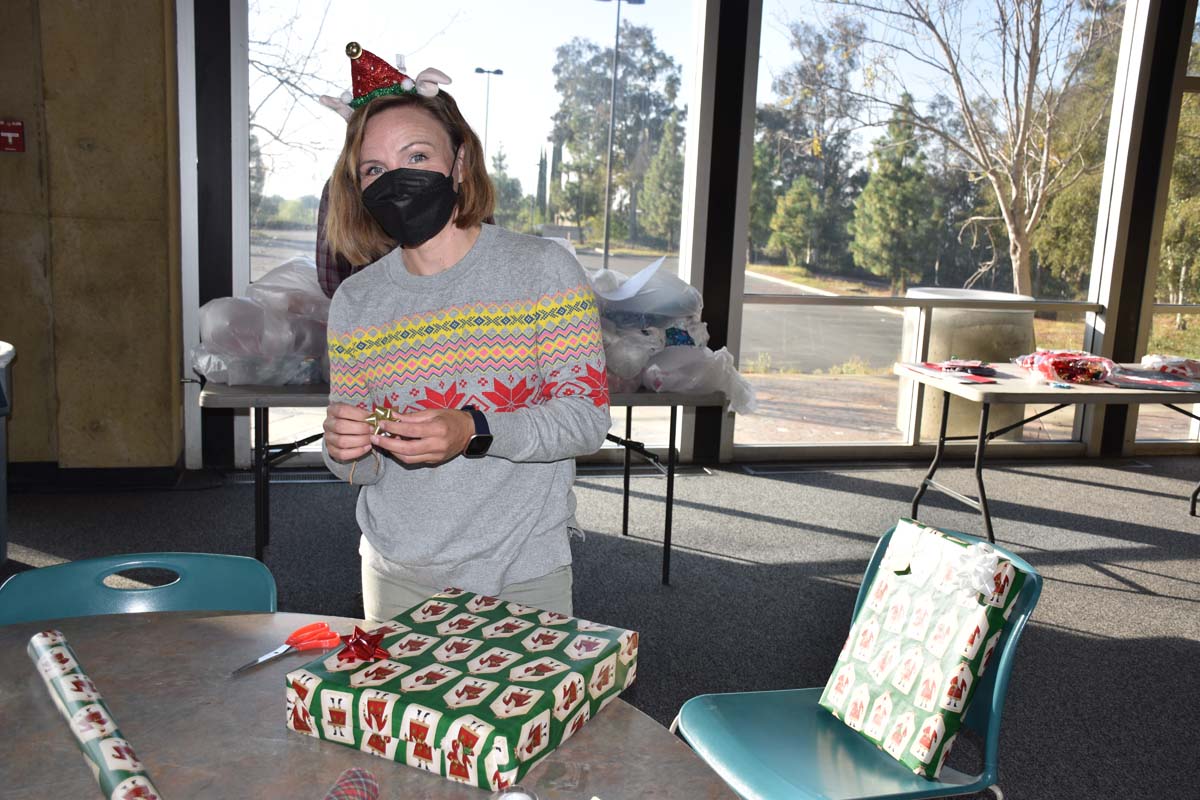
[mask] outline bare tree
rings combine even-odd
[[[249,123],[252,135],[288,147],[313,152],[319,147],[319,143],[295,139],[292,122],[294,115],[300,108],[322,117],[329,113],[319,108],[319,95],[327,93],[337,95],[342,89],[325,77],[316,73],[322,31],[330,9],[330,0],[326,0],[315,35],[306,38],[297,31],[300,9],[280,20],[263,35],[249,39],[248,64],[253,73]],[[259,19],[263,16],[256,2],[250,2],[251,19]]]
[[[975,216],[969,222],[974,225],[1002,222],[1007,233],[1015,293],[1032,293],[1032,235],[1053,197],[1095,167],[1083,158],[1084,149],[1108,114],[1105,102],[1078,103],[1088,65],[1116,29],[1114,3],[1103,0],[993,0],[989,10],[976,0],[825,0],[848,8],[857,18],[869,20],[866,46],[874,51],[864,70],[864,89],[857,94],[877,115],[905,113],[899,99],[905,93],[923,96],[909,85],[913,74],[936,74],[957,110],[955,125],[945,125],[945,118],[912,113],[912,125],[940,139],[975,179],[987,181],[995,196],[999,216]]]

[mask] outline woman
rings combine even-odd
[[[328,238],[332,250],[353,263],[375,262],[338,286],[329,314],[330,402],[324,427],[326,463],[340,477],[362,487],[357,503],[365,617],[387,620],[449,585],[567,614],[572,614],[569,529],[574,526],[574,457],[598,450],[610,425],[602,343],[595,301],[581,268],[566,250],[553,243],[481,223],[492,211],[493,195],[480,144],[451,97],[420,75],[416,83],[354,44],[355,92],[344,148],[331,178]]]

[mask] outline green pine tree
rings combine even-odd
[[[539,166],[535,199],[537,212],[543,214],[543,221],[548,221],[547,210],[548,212],[547,200],[548,164],[545,149],[543,148],[540,155]],[[534,220],[530,219],[531,225],[534,224]]]
[[[849,229],[852,235],[851,251],[857,264],[875,274],[890,279],[894,293],[902,293],[910,283],[918,281],[932,269],[937,257],[936,230],[931,183],[911,119],[913,114],[911,97],[905,96],[902,100],[905,110],[892,116],[885,136],[876,141],[871,157],[872,168],[867,184],[855,203],[855,215]]]
[[[749,239],[747,249],[748,260],[754,263],[767,248],[771,234],[771,222],[776,209],[779,195],[778,180],[778,160],[770,142],[764,137],[756,141],[754,147],[752,180],[750,206]]]
[[[520,216],[526,205],[519,180],[507,174],[506,154],[501,146],[492,157],[491,179],[495,188],[495,201],[494,217],[497,225],[513,230],[517,229]]]
[[[786,192],[777,199],[775,212],[771,218],[770,227],[772,231],[768,245],[770,249],[781,251],[785,254],[789,265],[812,266],[814,258],[814,250],[820,242],[820,228],[823,221],[821,196],[815,184],[808,177],[801,175],[794,180]]]
[[[680,139],[678,114],[673,112],[664,128],[664,132],[657,151],[646,172],[642,203],[642,218],[645,229],[652,235],[665,240],[668,252],[677,244],[677,234],[680,229],[684,163]]]

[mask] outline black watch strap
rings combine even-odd
[[[473,405],[464,405],[463,410],[471,414],[474,422],[475,432],[468,442],[463,452],[464,457],[477,458],[484,456],[490,448],[493,438],[485,415]]]
[[[471,414],[475,425],[475,435],[491,435],[489,426],[485,415],[473,405],[465,405],[462,409]]]

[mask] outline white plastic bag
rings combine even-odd
[[[191,354],[192,368],[207,379],[217,383],[279,385],[328,381],[328,361],[326,349],[326,329],[329,301],[319,287],[314,261],[300,256],[282,264],[248,288],[246,297],[217,298],[206,303],[199,311],[200,343]]]
[[[609,320],[602,320],[602,334],[607,367],[609,375],[624,379],[638,379],[650,357],[665,348],[665,336],[662,330],[656,329],[617,328]]]
[[[596,295],[600,314],[622,328],[665,328],[667,323],[684,318],[699,318],[704,303],[699,291],[676,276],[660,269],[664,259],[660,258],[634,276],[628,277],[610,270],[596,270],[588,273],[589,280]]]
[[[324,321],[328,319],[330,298],[326,297],[318,282],[315,261],[305,256],[297,256],[273,269],[246,289],[246,297],[274,311]]]
[[[730,408],[738,414],[753,413],[757,406],[754,388],[736,370],[732,356],[726,347],[714,352],[703,347],[681,347],[667,347],[651,358],[643,373],[643,387],[656,392],[677,392],[693,394],[701,394],[716,391],[723,391],[729,400]]]

